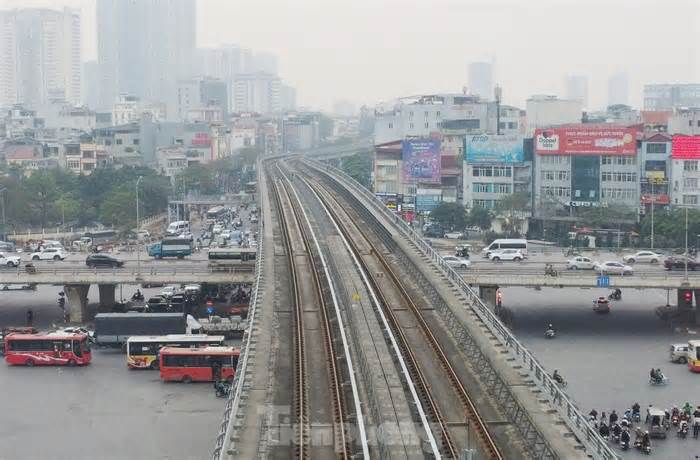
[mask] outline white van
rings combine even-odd
[[[169,224],[166,231],[166,235],[178,235],[184,232],[190,231],[190,225],[189,221],[174,221]]]
[[[482,249],[482,257],[488,258],[492,252],[504,249],[518,249],[525,257],[527,254],[527,240],[523,239],[496,239],[489,245]]]

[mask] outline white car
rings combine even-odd
[[[57,248],[47,248],[40,252],[35,252],[30,255],[31,260],[35,261],[42,260],[52,260],[57,261],[64,260],[67,256],[63,249]]]
[[[159,295],[167,299],[169,299],[174,295],[179,293],[179,289],[177,286],[173,286],[171,285],[172,286],[167,286],[165,287],[161,290]]]
[[[630,255],[626,255],[622,258],[624,263],[632,264],[636,262],[645,262],[654,264],[658,263],[661,259],[661,255],[658,254],[651,251],[641,251]]]
[[[0,265],[4,265],[10,267],[17,267],[21,264],[21,260],[20,256],[6,256],[5,254],[1,253],[0,254]]]
[[[462,257],[452,256],[444,256],[443,259],[447,264],[453,268],[460,268],[464,269],[469,268],[471,264],[470,260]]]
[[[464,232],[454,231],[452,232],[448,232],[444,234],[444,238],[449,239],[464,239]]]
[[[220,236],[225,239],[227,239],[227,240],[231,238],[231,231],[229,230],[225,230],[221,232]]]
[[[219,224],[217,224],[213,226],[212,233],[216,235],[217,234],[221,233],[223,230],[223,226]]]
[[[489,252],[489,259],[497,262],[503,260],[509,260],[518,262],[523,260],[524,257],[520,250],[516,249],[504,249],[500,250]]]
[[[632,275],[634,272],[633,268],[620,262],[614,261],[606,261],[601,263],[599,262],[595,264],[594,269],[598,273],[606,275],[609,274]]]
[[[591,270],[594,268],[595,262],[590,259],[590,258],[582,256],[577,256],[567,261],[567,269],[572,270]]]

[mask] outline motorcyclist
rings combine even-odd
[[[630,441],[630,434],[629,430],[625,428],[626,429],[623,429],[620,435],[620,439],[621,443],[625,445],[629,445]]]
[[[679,427],[678,432],[679,435],[687,435],[689,428],[688,422],[685,420],[684,420],[680,423]]]
[[[640,417],[640,412],[641,408],[638,402],[635,402],[632,407],[632,417],[636,419],[639,419]]]
[[[678,425],[680,416],[680,412],[677,406],[673,406],[671,413],[671,423],[675,425]]]
[[[552,324],[548,324],[545,334],[549,336],[553,336],[557,333],[556,332]]]
[[[692,404],[691,406],[689,402],[686,402],[682,408],[682,411],[689,417],[693,411]]]
[[[144,297],[139,288],[137,290],[132,296],[132,300],[143,300]]]
[[[556,369],[552,375],[552,377],[557,383],[562,384],[564,383],[564,379],[563,378],[558,372]]]
[[[620,438],[622,430],[622,428],[618,423],[614,423],[613,425],[612,423],[612,428],[613,436],[618,439]]]
[[[693,436],[697,439],[700,433],[700,406],[698,406],[693,413]]]
[[[609,437],[610,433],[609,427],[606,423],[601,421],[599,428],[599,433],[602,437],[607,439]]]
[[[647,429],[642,436],[641,445],[643,449],[650,448],[651,448],[651,444],[649,432]]]
[[[618,420],[619,417],[615,410],[612,410],[612,411],[609,416],[609,422],[611,425],[615,424]]]

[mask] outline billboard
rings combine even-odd
[[[433,210],[440,204],[442,200],[442,196],[439,194],[419,194],[421,195],[416,195],[415,199],[416,207],[416,211],[423,212],[429,212]]]
[[[700,159],[700,135],[691,136],[675,135],[672,140],[672,159]]]
[[[465,158],[468,163],[483,163],[488,162],[511,163],[524,162],[523,138],[516,135],[474,135],[472,136],[466,136],[464,150],[466,153]]]
[[[637,131],[633,128],[582,124],[580,125],[535,130],[535,152],[540,155],[554,154],[561,155],[635,155],[637,151],[636,137]]]
[[[422,182],[440,183],[440,141],[424,139],[413,139],[402,141],[402,156],[405,180],[411,182],[415,181]]]

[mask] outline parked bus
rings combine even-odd
[[[217,373],[219,380],[233,381],[234,376],[240,353],[238,348],[223,346],[215,347],[189,348],[167,347],[161,348],[159,356],[160,364],[160,378],[164,381],[178,381],[189,383],[194,381],[205,382],[214,381]]]
[[[257,252],[256,248],[244,248],[236,247],[234,248],[213,248],[209,250],[208,255],[209,265],[212,267],[228,268],[242,263],[255,261]]]
[[[206,214],[206,224],[212,224],[223,218],[228,212],[227,208],[223,206],[216,206],[209,209]]]
[[[690,340],[688,343],[688,355],[687,359],[688,365],[689,370],[696,372],[700,372],[700,340]]]
[[[11,333],[4,338],[5,358],[6,362],[11,365],[23,365],[27,366],[42,365],[85,365],[91,362],[91,353],[88,336],[84,334],[56,332],[44,335]]]
[[[224,336],[211,336],[204,334],[192,335],[172,334],[161,336],[131,336],[127,341],[127,364],[129,368],[143,368],[157,369],[159,364],[158,357],[160,349],[164,347],[197,348],[211,346],[224,346]]]

